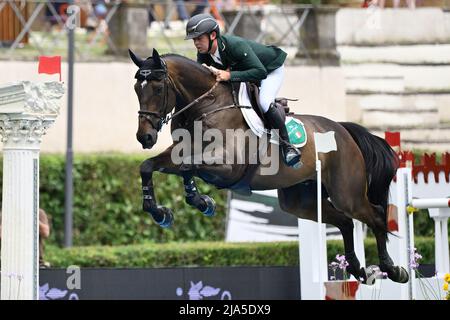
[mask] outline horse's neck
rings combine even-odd
[[[183,82],[179,81],[174,83],[177,89],[177,111],[181,110],[184,107],[191,103],[194,103],[187,112],[188,117],[195,119],[203,114],[211,111],[215,108],[219,108],[222,106],[233,104],[233,99],[230,88],[226,85],[220,84],[214,88],[212,92],[205,96],[206,93],[213,88],[216,82],[210,81],[205,81],[205,84],[199,86],[199,80],[194,78],[190,79],[185,79]],[[198,102],[194,102],[195,100],[201,98]],[[179,102],[183,102],[180,106]]]
[[[210,89],[214,84],[214,82],[206,80],[202,81],[201,80],[205,75],[198,75],[197,72],[190,73],[188,74],[184,74],[183,77],[177,77],[177,75],[171,75],[175,86],[182,99],[188,103],[195,100]]]

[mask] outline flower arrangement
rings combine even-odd
[[[419,261],[423,257],[418,253],[416,248],[413,248],[410,252],[410,264],[411,270],[415,271],[418,282],[423,295],[425,297],[429,300],[433,299],[437,300],[441,300],[441,294],[439,288],[439,283],[437,282],[435,287],[431,284],[429,279],[424,277],[418,270],[419,265]],[[448,290],[448,284],[450,281],[450,275],[448,272],[444,278],[443,290],[447,292],[445,299],[450,301],[450,294]],[[438,281],[437,278],[436,276],[436,281]],[[431,293],[431,296],[428,294]]]
[[[347,280],[348,279],[346,271],[346,269],[349,264],[346,260],[345,255],[341,255],[337,254],[335,258],[337,261],[338,262],[334,261],[329,264],[329,266],[333,272],[334,276],[332,276],[331,275],[330,280],[336,280],[336,273],[337,269],[338,269],[342,270],[343,274],[343,280]]]
[[[450,273],[446,273],[448,274],[445,274],[444,281],[443,290],[447,292],[446,293],[445,300],[450,300],[449,281],[450,283]]]
[[[341,255],[337,254],[335,259],[337,260],[330,263],[329,266],[333,272],[333,275],[329,277],[331,281],[325,282],[326,292],[326,300],[354,300],[356,296],[356,292],[359,287],[359,283],[357,280],[349,281],[349,276],[346,271],[346,268],[350,265],[346,260],[345,255]],[[336,273],[338,269],[342,270],[343,280],[337,280]]]

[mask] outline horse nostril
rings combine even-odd
[[[151,144],[153,141],[152,135],[148,134],[146,135],[145,136],[145,140],[147,144]]]
[[[150,133],[144,133],[140,134],[137,134],[137,140],[141,143],[143,148],[145,149],[150,148],[155,144],[157,140],[157,136],[155,136]]]

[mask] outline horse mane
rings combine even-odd
[[[169,54],[165,54],[160,57],[166,60],[173,61],[178,64],[180,64],[189,68],[191,68],[201,73],[205,76],[211,76],[211,74],[209,70],[197,62],[189,58],[178,54],[170,53]]]

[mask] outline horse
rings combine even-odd
[[[399,164],[397,154],[385,141],[358,124],[347,122],[336,122],[321,116],[298,114],[294,115],[303,122],[309,141],[301,148],[303,166],[298,169],[286,166],[278,152],[280,146],[268,143],[263,151],[266,156],[276,155],[280,166],[274,175],[261,174],[267,165],[253,165],[249,163],[249,140],[234,145],[234,158],[245,159],[244,163],[194,163],[189,161],[180,163],[173,161],[173,153],[177,146],[176,142],[158,155],[144,161],[140,167],[143,198],[143,210],[151,215],[156,223],[163,227],[169,227],[173,221],[173,213],[169,208],[159,205],[155,199],[152,175],[155,171],[177,175],[183,178],[186,202],[206,215],[214,215],[215,202],[207,195],[200,194],[196,186],[194,176],[219,188],[235,189],[244,180],[250,190],[277,189],[280,207],[286,212],[303,219],[317,221],[317,184],[316,180],[314,132],[335,131],[337,151],[318,154],[322,164],[322,221],[337,227],[342,232],[346,259],[349,265],[347,269],[357,279],[364,283],[373,272],[361,267],[354,250],[353,229],[353,218],[361,221],[371,228],[376,238],[380,270],[387,273],[388,278],[395,282],[406,283],[410,278],[404,267],[394,265],[386,246],[388,230],[387,225],[387,212],[388,190]],[[171,120],[171,132],[181,129],[188,131],[192,150],[203,151],[207,143],[194,141],[195,123],[200,123],[201,130],[215,129],[223,133],[229,129],[248,131],[249,128],[234,97],[230,82],[218,82],[208,69],[194,61],[181,55],[172,54],[160,55],[154,48],[151,56],[144,60],[129,50],[130,57],[137,67],[135,89],[139,102],[137,139],[145,150],[155,146],[160,128]],[[223,140],[224,146],[234,141],[236,137],[227,135]]]

